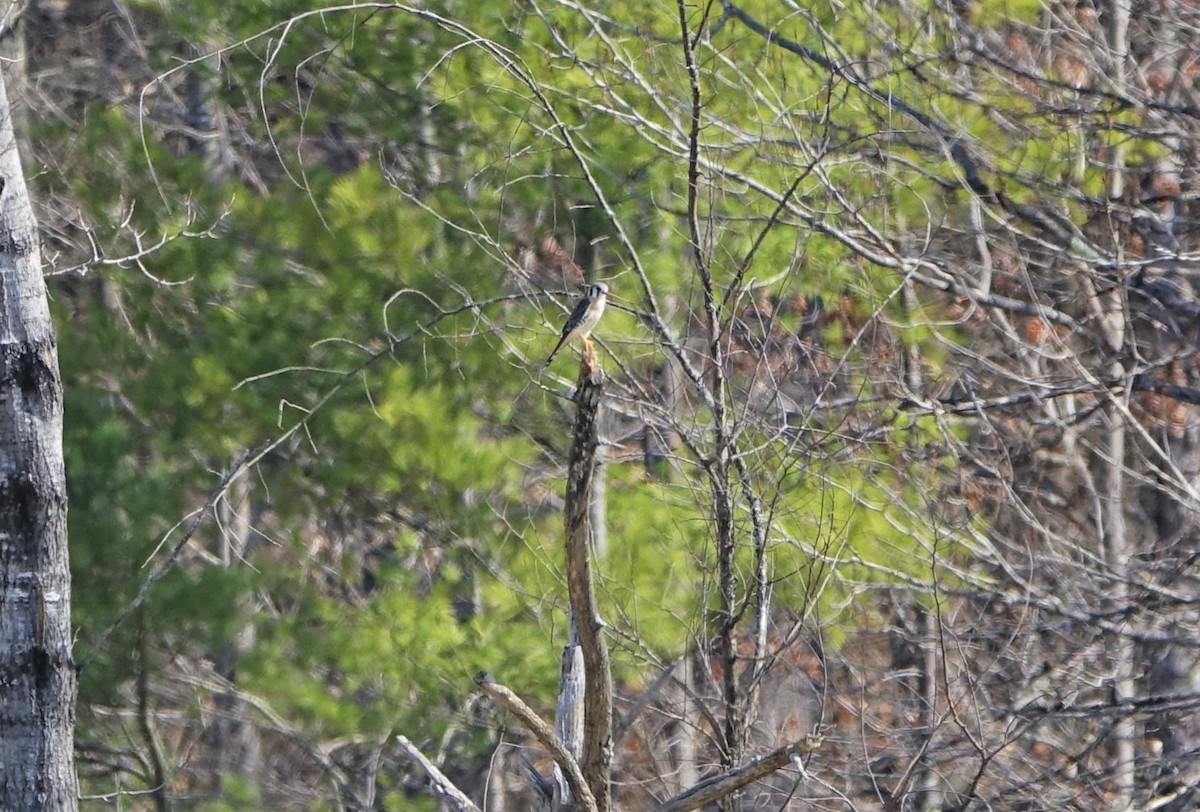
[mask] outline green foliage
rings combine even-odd
[[[221,800],[204,803],[199,806],[200,812],[254,812],[267,808],[262,804],[256,784],[249,779],[236,776],[223,776],[221,782]]]
[[[971,23],[981,28],[991,28],[1014,22],[1034,23],[1045,11],[1045,3],[1041,0],[981,0],[981,2],[974,3],[971,8]]]
[[[118,107],[88,109],[73,145],[80,160],[41,169],[42,189],[77,200],[110,257],[133,251],[127,220],[149,239],[212,227],[211,238],[176,239],[143,260],[142,271],[106,268],[56,287],[67,414],[75,609],[83,640],[115,618],[178,537],[177,521],[206,500],[231,462],[298,426],[246,479],[258,515],[246,559],[218,567],[186,546],[183,563],[153,588],[142,611],[98,652],[83,674],[82,700],[114,703],[129,690],[137,634],[153,641],[151,669],[178,653],[202,658],[252,624],[257,639],[238,664],[238,683],[314,740],[382,735],[399,728],[436,739],[458,722],[473,672],[488,669],[549,712],[565,635],[560,516],[543,512],[526,491],[534,473],[554,469],[567,413],[513,365],[493,328],[543,351],[561,314],[520,304],[466,308],[512,290],[513,279],[496,254],[543,223],[598,248],[596,267],[637,310],[641,288],[621,267],[630,261],[553,121],[507,64],[451,32],[391,9],[329,12],[245,42],[311,3],[236,4],[220,11],[199,2],[159,3],[162,69],[176,67],[175,39],[189,41],[188,54],[234,43],[219,74],[197,64],[213,106],[239,113],[244,139],[279,151],[246,158],[262,187],[212,180],[202,155]],[[888,233],[926,217],[952,170],[937,143],[892,144],[879,135],[890,112],[811,65],[785,58],[729,23],[704,53],[702,157],[729,172],[702,167],[701,212],[717,222],[706,246],[719,291],[755,256],[746,276],[779,298],[849,299],[846,319],[825,322],[819,338],[854,370],[867,352],[846,332],[878,311],[899,323],[897,344],[922,347],[929,364],[940,362],[932,316],[902,311],[894,270],[872,266],[821,228],[837,215]],[[686,309],[701,305],[683,218],[687,169],[665,140],[687,123],[686,83],[672,10],[615,2],[607,12],[628,24],[603,42],[576,11],[559,9],[538,20],[510,3],[489,2],[470,17],[537,78],[639,252],[643,271],[681,335],[695,328]],[[836,641],[839,614],[862,582],[928,578],[934,562],[906,536],[898,516],[921,507],[926,483],[889,467],[902,447],[934,437],[940,428],[916,423],[851,464],[814,472],[792,459],[751,458],[773,514],[771,554],[776,601],[787,611],[818,611]],[[617,677],[636,685],[647,659],[679,656],[702,630],[714,586],[705,471],[684,450],[679,481],[650,481],[634,463],[609,464],[608,554],[600,565],[602,614],[618,634]],[[819,50],[824,26],[864,65],[886,59],[869,27],[892,26],[917,53],[939,46],[896,9],[820,4],[781,23],[779,33]],[[999,169],[1065,177],[1085,143],[1070,131],[997,158]],[[653,362],[639,315],[613,309],[597,334],[615,348],[614,377]],[[361,153],[357,169],[335,169],[314,144],[333,129]],[[211,811],[257,808],[254,786],[231,780]],[[813,215],[774,221],[776,200],[801,176],[794,195]],[[1034,5],[977,5],[981,25],[1030,14]],[[983,141],[1001,132],[986,116],[961,113],[955,127]],[[746,518],[739,515],[739,571],[747,584],[754,564]],[[217,557],[226,543],[210,521],[189,544]],[[870,79],[907,96],[916,80],[899,71]],[[826,134],[824,178],[810,173],[816,132]],[[748,65],[781,97],[747,90]],[[697,408],[692,424],[706,444],[712,416]],[[743,448],[765,448],[768,436],[746,428]],[[802,313],[781,314],[778,329],[796,334]],[[34,135],[62,141],[66,129],[45,123]],[[482,733],[462,749],[473,757],[491,743]],[[831,104],[839,105],[837,128],[820,129]],[[465,595],[480,602],[469,620],[458,612]],[[869,162],[874,148],[895,158],[881,168]],[[620,87],[624,107],[614,110],[608,87]],[[575,49],[575,60],[564,60],[557,37]],[[1155,145],[1140,143],[1130,154],[1151,157]],[[751,14],[768,14],[774,5],[750,2]],[[934,96],[930,114],[955,102]]]
[[[708,539],[709,528],[698,518],[691,489],[672,488],[644,480],[639,473],[627,472],[625,477],[609,483],[611,506],[608,515],[610,546],[602,568],[606,601],[602,614],[647,649],[666,659],[682,654],[692,633],[697,629],[702,612],[703,574],[694,566]],[[635,679],[633,669],[624,672],[626,678]]]

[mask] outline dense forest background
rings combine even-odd
[[[192,0],[30,0],[5,17],[6,73],[39,222],[66,387],[66,442],[78,690],[77,760],[84,809],[441,809],[402,734],[486,810],[533,809],[550,761],[525,728],[477,691],[471,676],[485,670],[552,719],[567,625],[562,509],[577,354],[541,367],[583,282],[606,281],[615,297],[596,335],[607,380],[592,514],[597,583],[614,678],[613,803],[646,810],[712,775],[789,744],[800,754],[784,768],[720,801],[723,809],[1193,809],[1200,801],[1200,703],[1197,282],[1200,7],[1188,0],[916,0],[591,3],[560,0],[345,4]]]

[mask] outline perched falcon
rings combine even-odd
[[[561,349],[570,341],[577,339],[587,343],[589,336],[601,317],[605,308],[608,286],[603,283],[596,283],[591,285],[575,307],[564,325],[560,339],[545,363],[547,367]]]

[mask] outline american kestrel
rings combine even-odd
[[[560,339],[545,363],[547,367],[561,349],[570,341],[577,339],[587,343],[589,336],[601,317],[605,308],[608,286],[603,283],[596,283],[589,286],[588,290],[576,305],[563,328]]]

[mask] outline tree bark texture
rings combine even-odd
[[[612,683],[607,646],[598,612],[591,567],[590,522],[591,487],[598,442],[597,418],[603,389],[603,376],[586,351],[575,398],[577,413],[568,465],[565,514],[566,564],[570,607],[583,655],[585,676],[583,757],[582,770],[601,812],[610,808],[610,776],[612,753]]]
[[[571,643],[564,647],[560,672],[560,689],[556,712],[555,732],[566,750],[577,760],[581,758],[584,733],[583,711],[585,692],[585,675],[582,649],[579,644],[577,632],[572,628]],[[554,773],[556,794],[553,808],[558,809],[569,805],[571,801],[569,786],[561,768],[556,763]]]
[[[74,707],[77,680],[71,650],[70,598],[66,514],[67,505],[62,442],[62,388],[33,212],[21,169],[7,93],[0,78],[0,809],[10,812],[29,810],[72,810],[78,807],[73,758]]]

